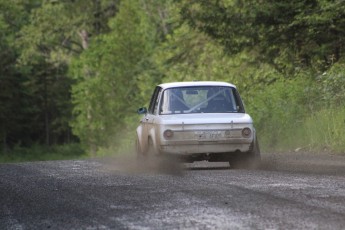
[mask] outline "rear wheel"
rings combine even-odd
[[[179,163],[178,159],[172,156],[161,154],[160,153],[155,147],[151,138],[149,138],[147,144],[147,148],[143,152],[140,146],[138,141],[137,145],[138,167],[144,167],[145,170],[152,170],[165,173],[174,174],[181,174],[182,170],[182,169]]]
[[[153,156],[152,151],[153,145],[151,139],[148,139],[145,148],[145,144],[144,142],[142,146],[137,138],[136,146],[137,158],[137,164],[138,168],[145,170],[154,170],[156,166],[155,165],[155,161],[153,160]]]
[[[259,144],[257,139],[256,137],[252,144],[251,149],[249,152],[245,153],[237,154],[232,157],[234,158],[230,160],[229,163],[231,168],[238,169],[242,169],[255,168],[259,165],[261,160],[261,156]]]

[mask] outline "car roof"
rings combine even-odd
[[[232,84],[226,82],[216,81],[191,81],[187,82],[177,82],[165,83],[158,85],[161,87],[165,89],[168,88],[182,87],[197,86],[223,86],[232,87],[236,88],[236,86]]]

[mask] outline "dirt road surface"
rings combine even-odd
[[[345,229],[345,157],[338,156],[296,153],[292,154],[266,154],[260,167],[248,170],[232,170],[226,163],[215,163],[201,162],[190,164],[179,164],[167,161],[148,163],[138,162],[132,157],[112,157],[104,159],[38,162],[11,164],[0,164],[0,229],[207,229]]]

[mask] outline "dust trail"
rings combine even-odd
[[[204,161],[191,163],[183,163],[174,158],[168,157],[152,157],[138,159],[135,153],[129,152],[121,154],[97,159],[96,160],[103,164],[104,170],[121,173],[140,174],[144,173],[163,174],[182,176],[188,171],[193,170],[231,170],[231,168],[227,162],[208,162]],[[290,152],[286,152],[282,153],[263,153],[261,163],[257,165],[246,168],[249,170],[257,170],[278,171],[302,173],[337,175],[345,176],[345,156],[339,155],[332,155],[324,153]]]
[[[339,155],[333,155],[326,153],[320,153],[298,152],[286,152],[282,153],[270,153],[262,154],[262,158],[261,163],[258,169],[261,170],[284,171],[303,173],[322,174],[341,175],[345,175],[345,156]]]
[[[162,157],[152,156],[145,158],[137,158],[135,153],[128,152],[128,153],[119,154],[114,156],[107,157],[96,159],[104,165],[104,169],[108,171],[127,173],[136,174],[146,173],[165,174],[169,174],[173,175],[182,176],[184,171],[184,165],[176,159],[169,157]]]

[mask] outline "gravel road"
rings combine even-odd
[[[299,154],[270,154],[263,157],[263,163],[258,169],[244,170],[231,170],[227,164],[201,162],[181,165],[171,162],[138,163],[130,157],[119,157],[87,160],[36,162],[13,164],[0,164],[0,229],[207,229],[345,229],[345,157],[324,155]]]

